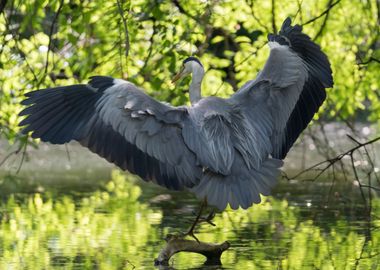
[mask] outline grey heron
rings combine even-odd
[[[326,97],[325,89],[333,86],[332,71],[327,57],[315,43],[304,33],[299,25],[291,26],[291,20],[287,18],[278,34],[268,35],[270,54],[264,67],[254,80],[249,81],[235,93],[226,99],[212,96],[201,97],[201,85],[205,70],[197,58],[190,57],[185,60],[180,71],[173,80],[192,74],[192,80],[189,91],[191,106],[175,107],[153,99],[131,82],[104,76],[92,76],[89,83],[44,89],[27,93],[21,104],[28,106],[19,114],[26,117],[19,123],[24,126],[23,133],[53,144],[63,144],[74,140],[122,169],[138,175],[143,179],[173,190],[187,189],[201,199],[222,210],[229,205],[232,209],[247,208],[261,200],[260,194],[268,195],[275,184],[285,157],[295,141],[316,113]]]

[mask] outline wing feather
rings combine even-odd
[[[30,105],[19,114],[28,116],[19,124],[27,127],[23,128],[24,133],[32,132],[32,138],[39,138],[43,141],[60,144],[75,140],[116,165],[137,174],[146,180],[155,182],[168,188],[177,189],[194,186],[200,180],[202,168],[195,165],[195,155],[185,145],[181,132],[181,121],[187,111],[183,108],[174,108],[158,102],[146,95],[132,84],[121,80],[115,80],[109,77],[102,77],[98,76],[92,78],[88,85],[77,85],[40,90],[28,93],[22,104]]]
[[[274,158],[283,159],[300,134],[306,127],[322,104],[326,97],[325,88],[333,86],[332,72],[327,56],[323,53],[318,45],[311,41],[310,37],[302,32],[302,27],[298,25],[292,26],[289,18],[284,21],[280,32],[276,35],[269,35],[268,39],[271,50],[270,55],[264,67],[255,80],[248,83],[241,88],[236,94],[230,98],[236,102],[240,103],[243,109],[243,113],[249,120],[253,124],[259,121],[258,117],[248,113],[256,106],[260,106],[254,96],[260,93],[257,89],[263,86],[259,83],[267,82],[267,91],[270,93],[265,101],[267,107],[263,108],[266,114],[270,114],[273,128],[265,134],[271,138],[272,149],[269,152]]]

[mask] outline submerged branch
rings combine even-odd
[[[202,212],[207,205],[207,201],[205,198],[202,202],[196,218],[189,229],[186,233],[177,235],[169,234],[166,236],[165,241],[168,243],[163,247],[158,256],[155,260],[155,265],[167,266],[171,257],[175,254],[181,252],[189,252],[201,254],[207,258],[204,264],[207,265],[221,265],[221,254],[231,246],[227,241],[219,244],[202,242],[194,235],[194,230],[197,225],[204,222],[209,224],[213,226],[216,226],[212,221],[215,216],[215,212],[211,211],[207,216],[202,216]],[[187,236],[193,237],[196,240],[189,240],[184,238]]]
[[[230,247],[230,243],[226,241],[222,243],[218,244],[211,243],[199,242],[192,240],[187,240],[180,236],[171,235],[169,234],[165,239],[167,243],[164,247],[160,252],[158,256],[155,260],[155,265],[169,265],[169,261],[172,256],[177,253],[182,252],[189,252],[201,254],[207,258],[205,265],[221,265],[221,254],[225,251]]]

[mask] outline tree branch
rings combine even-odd
[[[7,0],[1,0],[0,3],[0,14],[3,12],[7,3]]]
[[[251,0],[246,0],[247,5],[250,6],[251,12],[251,14],[253,18],[259,25],[260,26],[266,30],[266,32],[270,32],[270,31],[267,26],[268,25],[266,25],[260,21],[260,20],[256,15],[254,11],[254,2]]]
[[[325,27],[326,27],[329,14],[330,10],[331,10],[332,2],[334,0],[329,0],[328,5],[329,8],[328,8],[321,26],[319,30],[316,35],[315,35],[313,39],[314,41],[322,34]]]
[[[207,258],[205,265],[221,265],[221,254],[225,251],[230,247],[230,243],[226,241],[220,244],[216,244],[201,242],[196,242],[198,241],[184,239],[181,237],[169,234],[165,239],[167,243],[165,247],[161,250],[158,256],[155,260],[155,265],[162,265],[167,266],[171,257],[175,254],[179,252],[189,252],[201,254]]]
[[[151,58],[153,51],[154,38],[157,33],[156,19],[154,18],[152,18],[153,28],[152,35],[151,35],[149,40],[150,44],[148,51],[148,53],[144,60],[144,63],[142,67],[139,72],[139,74],[142,74],[144,78],[145,81],[148,80],[147,75],[146,77],[145,71],[148,66],[148,63]]]
[[[273,0],[271,1],[272,5],[271,13],[272,15],[272,29],[274,34],[278,33],[277,32],[276,22],[274,21],[276,21],[275,12],[275,0]]]
[[[122,20],[125,32],[125,44],[126,50],[125,54],[127,58],[129,55],[130,46],[129,35],[127,23],[127,19],[126,21],[124,14],[124,11],[121,4],[119,0],[115,0],[117,1],[118,10]]]
[[[179,12],[183,14],[197,22],[198,22],[198,19],[186,11],[179,2],[178,0],[172,0],[172,3],[178,8]]]
[[[313,18],[302,24],[302,26],[309,24],[315,21],[325,15],[329,13],[331,9],[341,1],[342,0],[337,0],[337,1],[333,3],[329,2],[328,8],[319,15]]]
[[[366,61],[358,63],[358,65],[366,65],[372,62],[375,62],[380,64],[380,59],[377,59],[373,57],[371,57]]]
[[[298,173],[294,176],[290,177],[285,176],[288,180],[295,179],[299,177],[307,172],[314,170],[320,166],[324,164],[328,164],[323,168],[322,168],[315,178],[312,179],[315,180],[319,178],[324,172],[337,162],[344,158],[342,157],[348,156],[352,156],[355,151],[361,148],[374,143],[380,140],[380,136],[364,143],[360,143],[360,142],[352,138],[352,136],[348,135],[347,134],[348,137],[353,139],[357,144],[358,145],[354,147],[340,154],[339,154],[333,158],[322,161],[317,163],[302,171]]]
[[[40,82],[42,82],[43,78],[46,76],[48,68],[49,62],[49,56],[51,49],[52,37],[55,25],[57,21],[62,8],[64,3],[64,0],[60,0],[60,3],[57,11],[53,19],[52,23],[50,27],[49,36],[48,50],[47,51],[46,59],[44,71],[44,76],[42,77]]]
[[[302,24],[303,19],[302,12],[302,8],[303,0],[299,1],[301,0],[297,0],[297,3],[298,7],[297,11],[293,17],[294,22],[295,21],[299,13],[300,17],[300,23]]]

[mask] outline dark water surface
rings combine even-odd
[[[186,231],[199,203],[188,193],[169,192],[161,188],[145,183],[129,175],[105,166],[93,166],[90,170],[80,164],[69,168],[59,160],[50,159],[54,166],[46,170],[27,166],[16,178],[3,171],[1,177],[0,226],[0,269],[154,269],[153,261],[164,244],[164,237],[169,233]],[[217,214],[214,220],[216,227],[204,224],[196,232],[200,240],[210,242],[221,242],[228,240],[232,247],[222,255],[223,269],[380,269],[380,199],[373,194],[370,216],[356,187],[343,181],[330,191],[331,183],[326,180],[307,182],[281,180],[272,197],[264,199],[262,204],[253,206],[248,210],[233,211],[229,210]],[[203,256],[183,253],[174,256],[171,262],[173,269],[200,269],[204,261]]]

